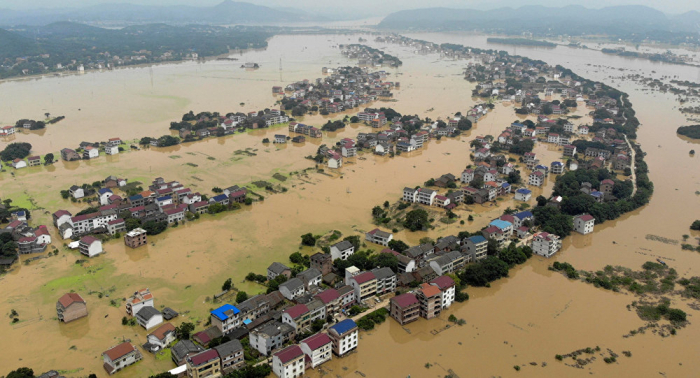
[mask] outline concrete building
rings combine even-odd
[[[147,244],[147,233],[144,229],[140,228],[136,228],[126,233],[124,239],[125,245],[131,248],[137,248],[140,246]]]
[[[390,316],[396,320],[399,324],[404,325],[414,321],[418,319],[420,312],[420,303],[415,294],[405,293],[390,299]]]
[[[209,349],[186,359],[187,371],[187,376],[190,378],[216,378],[222,376],[221,365],[221,361],[217,352],[215,349]]]
[[[595,218],[589,214],[582,214],[574,217],[574,229],[575,231],[585,235],[593,232],[594,228]]]
[[[322,364],[332,359],[332,346],[333,346],[331,338],[326,333],[319,333],[301,341],[299,345],[302,350],[307,357],[309,368],[313,369]]]
[[[297,345],[292,345],[274,354],[272,361],[272,371],[280,378],[295,378],[303,376],[306,370],[305,361],[305,355],[301,348]]]
[[[328,335],[331,339],[333,352],[338,356],[342,356],[357,348],[358,344],[358,336],[359,330],[355,322],[351,319],[346,319],[332,326],[328,330]]]
[[[60,297],[56,304],[57,317],[61,322],[68,323],[74,320],[87,316],[88,312],[85,300],[77,293],[68,293]]]
[[[111,375],[130,365],[135,363],[142,359],[142,356],[138,350],[129,342],[124,342],[102,353],[103,359],[103,366],[107,373]]]

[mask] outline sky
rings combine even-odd
[[[397,10],[431,7],[441,7],[491,9],[505,6],[516,7],[527,5],[541,5],[558,7],[571,4],[584,5],[589,8],[599,8],[615,5],[645,5],[669,13],[680,13],[692,10],[700,10],[700,0],[588,0],[584,2],[577,0],[363,0],[341,1],[315,0],[239,0],[261,5],[275,7],[292,7],[301,9],[311,12],[315,10],[326,13],[333,9],[340,7],[342,11],[350,11],[354,10],[366,13],[376,10],[379,16],[387,14]],[[60,0],[0,0],[0,8],[21,10],[28,9],[66,7],[82,7],[106,3],[129,3],[147,5],[186,5],[205,6],[218,4],[223,0]]]

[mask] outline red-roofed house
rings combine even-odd
[[[301,341],[299,345],[306,356],[307,368],[312,369],[332,359],[332,340],[326,333],[319,333]]]
[[[453,279],[448,276],[444,275],[436,278],[430,281],[430,285],[432,285],[440,289],[441,293],[441,303],[443,309],[447,308],[454,302],[456,293],[456,285]]]
[[[401,295],[391,298],[390,303],[390,314],[399,324],[404,325],[418,319],[420,312],[420,304],[416,296],[411,293],[406,293]]]
[[[420,304],[420,315],[426,319],[430,319],[438,316],[442,310],[442,304],[441,300],[442,296],[441,290],[436,286],[431,285],[427,283],[422,283],[420,290],[415,291],[417,292],[416,296]]]
[[[111,375],[128,366],[133,364],[142,359],[140,352],[129,342],[124,342],[104,352],[103,353],[104,369]]]
[[[341,302],[340,300],[340,296],[337,290],[330,288],[316,295],[315,298],[319,299],[325,306],[327,314],[333,314],[339,311]]]
[[[305,356],[306,356],[300,347],[296,345],[292,345],[273,355],[272,370],[279,378],[295,378],[303,376],[305,371]]]
[[[575,231],[585,235],[593,232],[595,220],[593,216],[589,214],[582,214],[574,217],[574,229]]]
[[[209,349],[186,359],[187,371],[188,378],[220,377],[221,377],[221,365],[219,355],[215,349]]]
[[[375,276],[372,272],[365,272],[349,278],[347,283],[354,288],[356,300],[361,303],[367,299],[375,295],[377,291],[377,280]]]
[[[103,252],[102,245],[101,241],[91,236],[86,236],[81,238],[79,242],[79,249],[80,253],[88,257],[93,257]]]
[[[59,320],[65,323],[87,316],[88,314],[86,303],[84,299],[77,293],[68,293],[60,297],[56,304],[57,316]]]

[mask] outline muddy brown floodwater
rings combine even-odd
[[[637,136],[645,151],[656,193],[648,206],[597,227],[592,235],[567,237],[562,250],[551,260],[534,258],[488,288],[469,288],[470,301],[452,306],[437,319],[417,321],[403,328],[390,320],[363,336],[357,353],[323,365],[333,376],[402,377],[445,376],[450,371],[460,377],[513,376],[546,377],[575,376],[694,376],[700,367],[697,357],[700,329],[693,319],[697,312],[678,300],[671,304],[688,312],[691,325],[667,339],[649,333],[628,338],[621,336],[645,323],[625,307],[634,297],[597,289],[546,270],[553,261],[566,261],[580,269],[597,270],[608,264],[637,268],[646,261],[661,257],[682,276],[700,275],[700,254],[644,238],[648,233],[679,240],[698,213],[698,161],[687,153],[696,146],[675,136],[675,128],[683,122],[673,96],[644,91],[637,84],[622,82],[618,88],[629,93],[642,125]],[[517,118],[510,104],[498,104],[495,110],[461,138],[432,141],[423,150],[389,159],[368,154],[349,160],[339,172],[293,177],[280,184],[290,189],[235,212],[203,217],[150,239],[147,247],[128,251],[119,240],[105,244],[107,253],[79,266],[77,253],[63,249],[54,229],[54,244],[62,250],[58,256],[17,265],[14,271],[0,278],[0,314],[16,309],[20,323],[0,322],[0,333],[9,347],[0,355],[0,375],[20,366],[31,366],[36,371],[60,369],[73,378],[93,372],[104,377],[99,354],[125,337],[138,345],[145,342],[146,331],[120,325],[124,311],[121,299],[140,287],[150,287],[158,307],[165,305],[186,313],[175,321],[205,321],[212,297],[226,278],[232,277],[236,287],[251,293],[264,289],[242,281],[247,272],[262,272],[273,261],[286,261],[288,255],[297,250],[301,233],[320,234],[336,228],[346,235],[371,229],[370,208],[387,200],[397,202],[404,186],[414,186],[446,172],[457,174],[469,163],[469,142],[477,134],[495,134]],[[271,39],[269,49],[244,53],[237,62],[182,63],[55,78],[33,79],[0,83],[0,120],[9,124],[20,118],[36,118],[48,112],[67,116],[63,122],[48,126],[43,134],[19,134],[15,140],[31,142],[38,154],[114,136],[127,139],[168,134],[168,124],[186,112],[250,110],[274,105],[270,86],[319,77],[323,66],[346,64],[335,45],[358,41],[355,36],[279,36]],[[363,125],[349,125],[346,129],[300,145],[262,145],[261,140],[286,129],[261,130],[162,149],[145,150],[87,162],[73,162],[0,173],[0,196],[28,205],[31,198],[40,209],[33,211],[35,223],[50,224],[50,213],[62,207],[76,212],[83,207],[61,199],[58,191],[74,184],[90,183],[112,174],[145,183],[158,176],[178,181],[207,194],[212,188],[272,179],[275,173],[289,174],[314,166],[305,156],[314,154],[318,147],[369,129]],[[399,46],[369,43],[399,57],[405,65],[389,70],[402,85],[389,105],[402,113],[444,118],[475,103],[471,96],[472,85],[461,78],[466,62],[440,59],[437,55],[419,56]],[[697,69],[618,57],[566,47],[543,49],[519,47],[516,53],[570,68],[584,77],[604,81],[620,72],[598,70],[590,64],[676,75],[691,81],[697,76]],[[419,239],[478,229],[513,203],[512,199],[491,207],[471,206],[476,221],[466,225],[443,225],[429,232],[399,233],[395,237],[415,244]],[[633,353],[608,366],[600,358],[583,369],[575,369],[555,360],[554,355],[594,346]],[[69,289],[80,292],[88,301],[89,317],[66,325],[55,321],[55,300]],[[169,359],[144,353],[145,360],[119,374],[142,377],[174,367]],[[418,39],[492,48],[483,37],[454,34],[420,34]],[[548,144],[538,144],[536,151],[547,164],[562,153]],[[433,335],[431,331],[443,328],[450,313],[468,322]],[[254,72],[239,69],[241,61],[255,61],[263,66]],[[318,125],[336,117],[307,117],[303,122]],[[245,148],[255,152],[255,157],[235,153]],[[549,193],[553,184],[551,178],[542,192]],[[547,367],[531,366],[529,362],[547,363]],[[525,364],[519,373],[512,367]]]

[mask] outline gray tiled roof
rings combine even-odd
[[[214,348],[218,353],[221,358],[235,354],[239,351],[243,350],[243,346],[239,340],[232,340],[225,343],[215,347]]]
[[[137,317],[148,320],[157,315],[161,315],[160,311],[151,306],[146,306],[142,308],[141,308],[136,315]]]
[[[271,271],[276,274],[282,274],[284,271],[290,269],[286,266],[278,262],[273,262],[268,268],[269,271]]]
[[[346,240],[344,240],[340,242],[333,245],[332,247],[334,247],[340,250],[341,251],[346,250],[353,247],[352,243]]]

